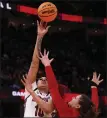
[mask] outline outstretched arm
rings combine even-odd
[[[49,90],[52,97],[52,99],[56,109],[57,109],[58,113],[60,117],[72,117],[70,116],[74,117],[77,116],[77,115],[73,113],[71,109],[68,107],[67,102],[66,104],[60,94],[58,87],[58,82],[57,84],[56,78],[53,71],[51,66],[50,63],[51,63],[53,59],[49,60],[48,57],[49,53],[48,51],[46,55],[46,51],[45,49],[44,54],[43,56],[40,52],[41,58],[40,59],[43,64],[45,67],[46,76],[48,81]]]
[[[97,111],[98,109],[99,103],[99,99],[97,86],[104,80],[102,79],[103,80],[99,80],[100,78],[100,73],[97,78],[97,73],[95,72],[94,71],[93,75],[91,87],[92,95],[91,94],[91,99],[94,104],[96,108]]]
[[[58,83],[57,84],[56,78],[52,70],[52,68],[51,68],[50,63],[53,61],[53,59],[50,60],[48,59],[49,51],[47,52],[47,54],[46,54],[46,50],[44,50],[44,55],[42,55],[42,53],[40,52],[41,59],[40,57],[39,58],[45,67],[47,67],[47,68],[45,68],[46,74],[48,74],[48,78],[47,79],[48,79],[48,83],[50,84],[48,85],[50,90],[51,88],[57,88],[58,89]],[[46,69],[48,70],[48,73],[47,72]],[[52,79],[48,79],[48,78],[52,78]],[[47,66],[49,66],[48,68]],[[50,73],[49,75],[48,73]],[[49,69],[48,69],[49,68]]]
[[[27,78],[32,84],[36,79],[37,74],[39,66],[39,61],[38,57],[41,50],[42,38],[43,40],[44,35],[48,32],[49,26],[47,27],[44,26],[42,21],[41,23],[40,21],[40,25],[39,23],[37,20],[37,37],[35,46],[33,55],[32,60],[29,71],[28,70]]]
[[[39,51],[41,50],[41,45],[43,37],[41,35],[37,35],[36,45],[35,46],[33,55],[32,60],[29,71],[28,72],[28,78],[27,78],[32,84],[36,79],[36,78],[39,66],[39,58],[38,60],[37,55],[39,55]]]
[[[53,71],[51,66],[50,65],[46,65],[48,66],[45,66],[46,77],[47,77],[49,88],[50,93],[52,97],[53,102],[61,118],[62,117],[69,117],[73,116],[72,112],[69,110],[68,106],[64,101],[60,94],[59,90],[58,89],[58,84],[56,80],[56,78]]]
[[[97,87],[93,86],[91,88],[92,93],[91,98],[91,99],[94,104],[96,108],[97,111],[99,104],[98,91]]]

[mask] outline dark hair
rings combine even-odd
[[[41,77],[45,77],[46,76],[44,71],[41,69],[40,68],[37,74],[37,75],[36,79],[37,77],[36,82],[38,82],[38,81]]]
[[[95,105],[94,105],[89,97],[85,95],[82,95],[79,102],[80,106],[80,108],[78,109],[80,113],[80,114],[79,118],[98,118],[96,117],[100,114],[99,113],[96,109]]]

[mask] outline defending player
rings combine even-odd
[[[49,51],[46,55],[46,51],[45,49],[44,54],[43,56],[41,52],[40,55],[41,53],[41,57],[40,59],[43,64],[45,67],[46,74],[49,86],[50,93],[52,97],[53,101],[54,104],[58,112],[59,116],[59,117],[63,118],[61,117],[69,117],[74,118],[74,117],[78,118],[76,117],[87,118],[96,118],[97,114],[98,116],[98,112],[97,110],[99,102],[98,97],[97,85],[98,85],[104,80],[99,80],[100,76],[99,74],[98,78],[96,73],[93,73],[92,85],[91,86],[92,93],[92,97],[91,101],[86,95],[79,94],[81,95],[76,95],[70,94],[66,96],[63,97],[65,98],[62,98],[59,92],[58,88],[58,84],[57,82],[54,74],[50,64],[51,63],[53,59],[49,60],[48,55],[49,55]]]

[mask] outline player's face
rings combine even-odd
[[[37,84],[38,88],[48,88],[48,83],[46,77],[42,77],[38,80]]]
[[[79,96],[74,97],[68,104],[70,107],[75,108],[80,108],[79,101],[81,97],[81,95],[77,95]]]

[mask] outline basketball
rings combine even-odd
[[[54,20],[55,20],[55,19],[57,16],[57,9],[55,5],[53,3],[49,2],[45,2],[41,4],[38,9],[38,16],[42,21],[46,22],[50,22]]]

